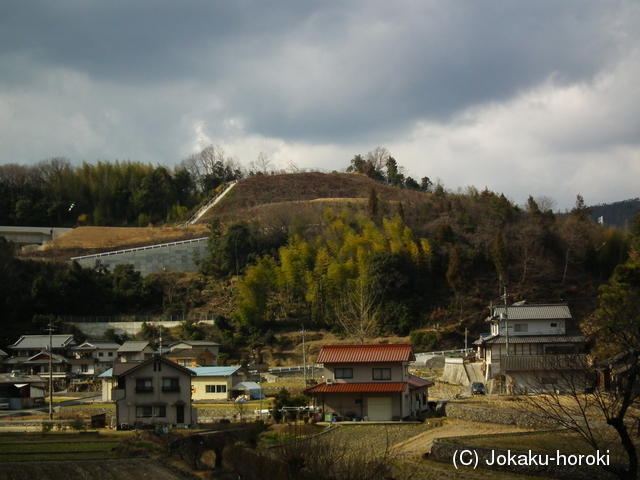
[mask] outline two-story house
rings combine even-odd
[[[117,353],[118,358],[122,361],[138,361],[147,360],[153,357],[155,352],[154,346],[148,341],[137,341],[128,341],[118,348]]]
[[[104,341],[87,341],[82,344],[72,348],[73,358],[67,361],[71,367],[71,372],[74,376],[76,380],[85,380],[92,379],[109,369],[117,358],[118,349],[122,346],[114,342]]]
[[[219,344],[211,341],[185,340],[173,343],[169,346],[169,350],[165,355],[171,360],[181,365],[189,367],[206,366],[217,366],[216,358],[219,352]]]
[[[558,387],[562,377],[566,378],[576,370],[576,366],[584,363],[584,350],[585,338],[578,330],[568,325],[572,318],[569,308],[566,304],[557,304],[537,305],[520,302],[513,305],[499,305],[489,307],[490,313],[486,320],[490,325],[490,333],[483,335],[475,343],[478,347],[478,356],[484,363],[485,378],[489,380],[504,376],[507,387],[507,393],[517,393],[526,390],[532,392]]]
[[[353,418],[372,421],[388,421],[414,417],[428,410],[428,387],[434,385],[430,382],[409,374],[409,363],[416,360],[411,346],[406,344],[385,344],[381,345],[330,345],[322,347],[315,362],[324,365],[324,374],[325,382],[306,389],[305,392],[314,398],[316,407],[320,407],[325,414],[332,414],[345,419]]]
[[[57,379],[67,379],[72,376],[68,362],[72,355],[72,348],[77,345],[72,335],[23,335],[13,344],[7,347],[13,355],[3,361],[7,371],[20,370],[31,375],[49,374],[49,364],[52,368],[52,375]]]
[[[115,362],[111,370],[104,373],[100,377],[107,380],[106,384],[111,386],[111,399],[116,403],[116,420],[118,426],[141,427],[158,424],[172,425],[179,428],[196,423],[197,415],[191,404],[191,378],[194,374],[191,370],[176,364],[161,356],[157,356],[141,362]]]

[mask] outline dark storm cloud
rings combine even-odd
[[[634,166],[639,145],[640,93],[636,79],[640,71],[640,7],[636,2],[490,1],[281,1],[38,1],[6,0],[0,3],[0,142],[3,146],[0,162],[33,162],[53,156],[68,156],[74,161],[121,158],[173,163],[210,142],[226,145],[229,153],[248,163],[262,149],[285,160],[327,163],[320,157],[331,152],[337,159],[331,169],[346,165],[350,156],[382,144],[405,154],[400,160],[413,171],[429,167],[431,176],[459,176],[465,181],[501,185],[501,174],[475,180],[466,177],[491,171],[486,163],[510,164],[509,189],[520,171],[524,182],[530,180],[530,162],[563,162],[564,174],[573,176],[572,188],[585,182],[579,159],[617,159],[622,151],[621,165]],[[425,157],[439,160],[425,167]],[[483,167],[465,169],[466,162]]]

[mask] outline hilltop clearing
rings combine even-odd
[[[300,173],[281,175],[258,175],[241,180],[222,200],[199,220],[200,225],[216,218],[226,222],[230,221],[283,218],[283,215],[304,211],[303,206],[314,200],[318,200],[321,213],[324,204],[333,208],[343,208],[347,202],[357,199],[357,203],[365,206],[373,188],[381,201],[411,203],[422,202],[431,195],[416,191],[402,189],[381,184],[363,175],[336,173],[327,174],[319,173]],[[319,206],[313,206],[315,210]]]

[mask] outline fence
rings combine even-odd
[[[167,322],[182,322],[186,320],[201,321],[213,321],[220,315],[215,313],[208,313],[210,314],[192,315],[136,315],[104,316],[83,316],[79,317],[71,316],[61,316],[57,318],[66,323],[113,323],[136,322],[158,323]]]

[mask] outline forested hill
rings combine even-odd
[[[630,230],[633,218],[640,210],[640,198],[636,198],[607,204],[602,204],[589,207],[591,211],[591,217],[594,222],[598,222],[598,219],[602,217],[602,220],[605,226],[613,226],[621,229]]]
[[[459,344],[465,328],[474,336],[485,331],[486,305],[498,302],[505,287],[511,301],[527,300],[536,303],[568,302],[577,324],[596,308],[599,285],[609,279],[616,266],[627,260],[630,246],[640,235],[637,229],[627,232],[593,223],[580,195],[573,210],[561,218],[531,197],[525,206],[514,205],[500,193],[469,188],[463,193],[453,193],[425,178],[419,184],[398,174],[390,156],[383,171],[357,156],[352,162],[354,173],[253,174],[241,179],[226,197],[208,213],[205,222],[210,222],[209,253],[198,274],[162,273],[144,278],[128,267],[83,269],[74,264],[22,260],[14,255],[13,245],[0,241],[0,331],[0,347],[16,340],[16,335],[41,332],[47,316],[125,314],[219,314],[218,329],[210,334],[230,352],[248,351],[273,342],[273,332],[304,326],[329,330],[359,342],[378,335],[409,335],[419,349]],[[124,163],[118,166],[100,165],[62,171],[65,188],[47,190],[45,197],[20,195],[20,183],[6,188],[18,196],[2,197],[6,215],[59,215],[62,222],[78,212],[85,223],[148,225],[153,218],[165,223],[170,212],[188,214],[186,205],[201,203],[235,173],[222,169],[218,177],[196,177],[201,185],[180,201],[180,179],[192,178],[190,172]],[[112,172],[102,184],[96,180],[104,172]],[[66,187],[75,185],[74,196],[67,195]],[[185,335],[204,335],[187,328]],[[72,181],[79,172],[85,183]],[[55,208],[44,208],[53,200]]]

